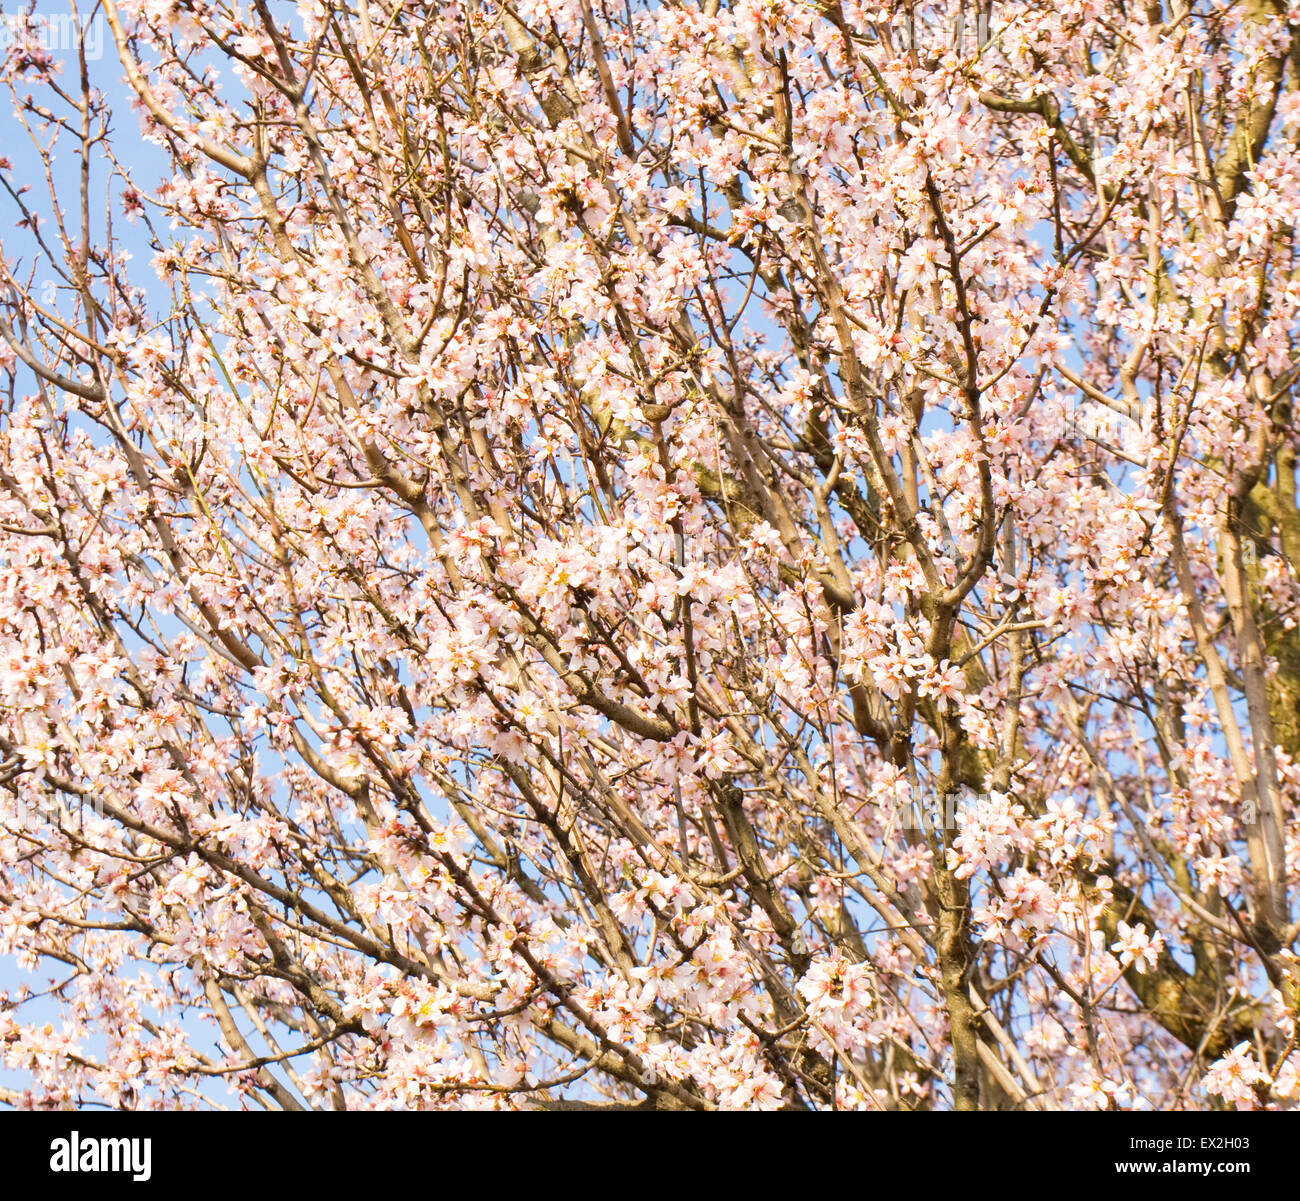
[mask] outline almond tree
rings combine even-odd
[[[105,24],[113,65],[49,50],[35,15],[5,49],[13,137],[42,169],[0,172],[17,228],[6,235],[0,339],[0,947],[8,957],[0,1025],[9,1104],[869,1109],[1288,1107],[1300,1098],[1296,1044],[1300,773],[1300,542],[1293,387],[1300,374],[1300,12],[1280,0],[854,3],[849,0],[302,0],[106,0],[74,21]],[[131,161],[141,137],[170,159],[166,181]]]

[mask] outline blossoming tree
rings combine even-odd
[[[1013,1108],[1287,1106],[1295,1103],[1300,772],[1300,542],[1293,387],[1300,374],[1300,11],[1279,0],[902,2],[837,0],[250,0],[101,0],[114,64],[54,58],[28,25],[4,50],[14,137],[43,171],[0,171],[15,222],[3,258],[0,462],[0,1040],[9,1104],[282,1107]],[[130,160],[140,135],[173,164],[163,184]]]

